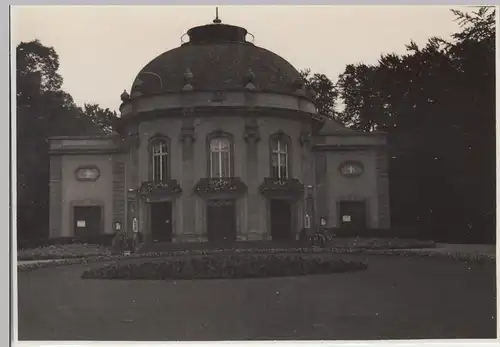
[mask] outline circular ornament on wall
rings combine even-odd
[[[96,181],[100,178],[100,173],[99,169],[95,166],[86,166],[84,167],[78,167],[75,173],[77,181]]]
[[[363,164],[359,161],[345,161],[340,164],[339,169],[340,172],[342,176],[347,177],[357,177],[363,174],[364,170],[364,168]]]

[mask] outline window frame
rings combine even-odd
[[[291,179],[292,175],[292,166],[291,162],[292,154],[291,142],[291,138],[282,131],[278,131],[269,137],[269,169],[270,177],[275,179],[286,180]],[[280,155],[285,154],[286,160],[286,164],[285,168],[286,172],[286,177],[281,177],[279,166],[280,162]],[[278,158],[278,178],[274,174],[273,158],[276,154]],[[275,150],[275,145],[276,143],[285,145],[286,152],[279,152]]]
[[[234,177],[234,138],[230,133],[224,132],[221,130],[217,130],[207,135],[206,142],[207,173],[207,177],[212,179],[216,179],[229,178]],[[228,171],[229,173],[228,177],[218,177],[212,176],[212,153],[211,146],[213,141],[219,139],[223,139],[228,141],[229,147],[229,166]],[[219,156],[219,161],[221,162],[222,157],[220,153]],[[222,153],[224,152],[217,152]]]
[[[148,179],[155,184],[164,183],[171,179],[171,143],[170,139],[166,136],[160,134],[156,134],[149,139],[148,144],[148,152],[149,172]],[[166,158],[166,172],[164,177],[159,182],[155,181],[155,156],[154,149],[156,145],[163,142],[165,143],[166,153],[162,153],[159,155],[160,159],[160,170],[161,172],[162,162],[161,158]],[[164,174],[159,174],[162,176]]]

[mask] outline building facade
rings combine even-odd
[[[320,116],[312,101],[313,91],[308,89],[298,71],[283,58],[246,40],[247,32],[244,28],[213,22],[187,31],[188,42],[155,58],[139,72],[129,92],[122,93],[121,116],[124,124],[119,135],[82,137],[56,137],[50,139],[50,237],[113,233],[118,229],[130,230],[133,218],[138,218],[139,228],[147,242],[189,242],[255,240],[294,240],[302,228],[314,227],[323,216],[327,227],[366,228],[388,228],[390,224],[385,134],[356,132]]]

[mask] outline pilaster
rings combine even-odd
[[[192,239],[196,240],[200,235],[196,235],[195,220],[194,214],[196,210],[196,197],[194,196],[193,189],[195,183],[194,178],[194,143],[196,139],[195,130],[194,118],[188,115],[183,120],[181,131],[180,140],[182,144],[182,176],[180,180],[183,193],[181,197],[176,203],[176,205],[181,205],[177,215],[181,219],[180,223],[177,223],[178,229],[173,231],[177,240],[187,240]]]
[[[390,228],[390,210],[389,187],[388,168],[389,162],[388,155],[386,150],[378,150],[376,160],[377,184],[378,214],[378,228]]]
[[[243,137],[246,143],[246,158],[247,162],[246,167],[246,183],[248,187],[247,201],[246,204],[247,223],[246,228],[241,228],[243,235],[239,235],[241,239],[252,239],[262,233],[260,206],[262,203],[262,199],[259,193],[258,187],[259,183],[258,151],[258,147],[260,139],[259,127],[256,118],[247,118]]]
[[[50,188],[50,207],[49,224],[50,226],[49,237],[53,238],[62,236],[62,183],[62,162],[63,156],[50,156],[50,178],[49,184]]]

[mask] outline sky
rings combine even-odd
[[[23,41],[38,39],[46,46],[52,46],[59,55],[60,65],[59,72],[64,80],[62,88],[71,95],[80,107],[85,103],[98,103],[101,107],[119,110],[120,96],[125,89],[129,92],[133,81],[143,66],[160,54],[181,45],[181,36],[192,27],[211,23],[215,16],[215,6],[13,6],[11,14],[12,47]],[[429,38],[435,36],[446,38],[460,29],[448,6],[359,6],[219,6],[219,16],[223,23],[242,26],[255,36],[255,45],[271,50],[286,59],[299,70],[309,68],[314,73],[323,73],[335,82],[347,65],[357,63],[376,64],[381,54],[390,53],[405,53],[405,45],[412,40],[423,46]],[[456,5],[454,9],[466,9]]]

